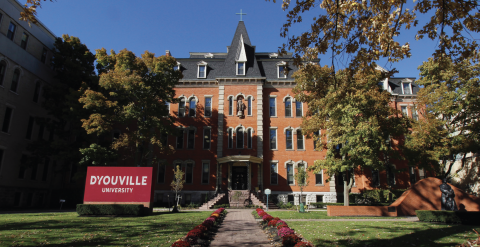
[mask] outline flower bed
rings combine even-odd
[[[313,247],[309,242],[301,242],[302,238],[296,235],[294,230],[288,227],[287,223],[277,217],[274,218],[264,211],[263,209],[257,208],[256,213],[258,217],[253,213],[256,218],[262,219],[261,223],[263,227],[269,235],[272,240],[276,242],[275,246],[279,245],[289,247]]]
[[[187,235],[181,239],[180,239],[172,244],[172,247],[190,247],[199,244],[199,240],[206,238],[215,225],[218,225],[223,219],[227,213],[224,208],[220,208],[215,211],[207,218],[205,219],[203,223],[195,227],[187,233]]]

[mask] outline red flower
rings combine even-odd
[[[310,243],[306,242],[300,242],[294,245],[296,246],[293,247],[313,247]]]
[[[188,242],[184,241],[178,241],[174,243],[173,243],[171,247],[189,247],[191,246]]]
[[[285,246],[289,246],[294,245],[301,241],[301,238],[294,234],[288,234],[284,236],[283,236],[282,240],[282,244]]]
[[[278,231],[279,230],[284,227],[288,227],[288,225],[286,224],[281,224],[277,226]]]

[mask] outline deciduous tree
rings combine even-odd
[[[303,191],[305,188],[305,187],[309,185],[309,176],[307,170],[306,172],[306,168],[301,165],[300,164],[297,168],[297,171],[294,177],[298,187],[299,187],[300,191],[300,203],[305,203],[302,201]]]
[[[174,178],[171,183],[172,190],[175,191],[175,203],[172,212],[178,212],[177,204],[178,198],[178,194],[183,188],[184,183],[185,181],[184,177],[184,173],[179,165],[177,165],[175,169],[173,169],[174,174]]]

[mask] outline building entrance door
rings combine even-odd
[[[248,186],[248,180],[247,167],[245,166],[233,166],[232,171],[232,178],[233,182],[232,187],[233,190],[247,190]]]

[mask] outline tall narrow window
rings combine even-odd
[[[417,181],[416,178],[415,167],[411,166],[409,166],[409,171],[411,186],[413,186],[416,182]]]
[[[276,98],[274,97],[270,97],[269,100],[269,112],[270,116],[276,116]]]
[[[292,163],[288,163],[287,166],[287,184],[290,185],[294,185],[294,176],[293,165]]]
[[[210,164],[207,162],[203,162],[202,165],[202,184],[208,184],[209,182],[210,168]]]
[[[298,164],[297,169],[297,171],[305,170],[305,165],[303,163],[299,163],[301,164]],[[307,182],[305,180],[301,182],[304,184]]]
[[[278,66],[278,78],[286,78],[285,67],[286,66]]]
[[[7,38],[11,40],[15,39],[14,38],[16,27],[16,25],[11,22],[10,23],[7,33]]]
[[[250,148],[248,149],[252,148],[252,129],[248,129],[247,132],[247,148]]]
[[[236,132],[236,137],[237,143],[236,148],[243,148],[244,146],[244,134],[243,129],[239,128],[238,128]]]
[[[186,164],[185,173],[185,181],[188,185],[189,184],[193,183],[193,165],[192,163],[188,163]]]
[[[323,170],[315,174],[315,181],[316,185],[323,185]]]
[[[315,133],[314,131],[313,142],[314,146],[314,150],[317,150],[317,147],[320,143],[320,131],[316,131]]]
[[[372,186],[375,187],[379,187],[380,185],[380,180],[379,171],[377,170],[372,170]]]
[[[196,115],[196,102],[195,98],[192,97],[189,101],[189,116],[191,117],[195,117]]]
[[[286,133],[286,149],[289,150],[293,150],[293,142],[292,131],[291,129],[287,129],[285,133]]]
[[[168,145],[168,134],[164,132],[162,134],[161,132],[160,140],[163,147],[167,147]]]
[[[17,92],[18,86],[20,75],[20,71],[19,69],[15,69],[12,79],[11,88],[9,89],[13,92]]]
[[[228,148],[233,148],[233,131],[230,127],[230,129],[228,129]]]
[[[277,144],[276,129],[270,129],[270,149],[275,150],[277,149]]]
[[[206,78],[206,65],[199,65],[198,68],[198,78]]]
[[[46,47],[43,47],[42,51],[41,60],[42,63],[45,63],[46,61],[48,51]]]
[[[395,166],[390,164],[390,166],[389,164],[386,170],[387,174],[387,180],[390,186],[394,186],[396,184],[395,173]]]
[[[211,145],[211,128],[204,127],[203,132],[203,137],[204,135],[203,142],[203,149],[210,149]]]
[[[248,97],[247,100],[248,107],[247,111],[247,115],[250,116],[252,115],[252,97]]]
[[[206,97],[205,100],[205,117],[211,117],[212,115],[212,98],[210,97]]]
[[[285,101],[285,117],[291,117],[292,115],[292,110],[291,99],[289,98],[288,97]]]
[[[228,101],[229,105],[229,115],[232,116],[233,114],[233,97],[229,97]]]
[[[2,129],[3,132],[7,133],[9,132],[9,128],[10,126],[11,120],[13,113],[13,109],[9,107],[6,107],[4,118]]]
[[[407,106],[401,106],[401,110],[403,117],[408,117],[408,111]]]
[[[165,175],[166,165],[162,163],[164,162],[159,162],[158,167],[157,179],[157,183],[165,183]]]
[[[32,167],[31,170],[31,175],[30,179],[32,180],[36,180],[37,175],[38,165],[36,162]]]
[[[296,131],[297,141],[297,149],[299,150],[303,150],[304,148],[304,140],[301,129]]]
[[[33,129],[34,123],[34,117],[30,116],[29,119],[27,129],[26,135],[26,139],[31,140],[32,136]]]
[[[237,75],[245,75],[245,62],[237,62]]]
[[[413,105],[411,106],[412,118],[417,121],[418,121],[418,115],[415,105]]]
[[[183,148],[184,134],[184,130],[178,130],[178,134],[176,140],[176,149],[181,149]]]
[[[22,36],[21,43],[21,47],[24,49],[26,49],[29,36],[29,35],[24,32]]]
[[[1,167],[3,163],[4,150],[2,149],[0,149],[0,170],[1,168]],[[1,15],[0,18],[1,20]]]
[[[303,115],[302,102],[298,101],[297,100],[295,104],[296,110],[296,117],[302,117]]]
[[[33,102],[36,102],[37,104],[40,95],[41,83],[40,81],[37,81],[35,85],[33,100]]]
[[[185,115],[185,98],[181,98],[179,104],[179,109],[178,116],[180,117],[184,117]]]
[[[408,95],[412,94],[411,88],[411,84],[409,83],[402,83],[403,91],[404,94],[408,94]]]
[[[49,168],[50,163],[50,159],[49,158],[45,158],[44,166],[43,168],[42,181],[47,181]]]
[[[165,102],[166,110],[166,114],[163,116],[169,116],[170,112],[170,102]]]
[[[271,163],[270,164],[270,184],[278,184],[278,164],[273,162]]]
[[[4,61],[0,61],[0,86],[3,86],[3,82],[5,77],[6,67],[6,63]]]
[[[187,149],[194,149],[195,130],[194,129],[190,129],[188,130]]]

